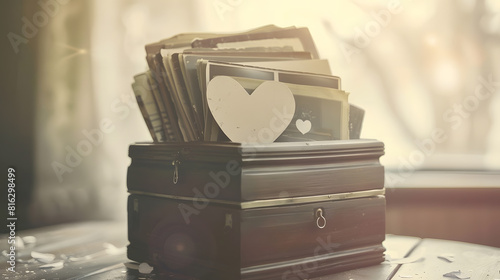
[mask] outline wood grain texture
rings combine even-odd
[[[129,154],[132,162],[128,169],[127,184],[129,191],[136,191],[185,197],[193,197],[196,191],[204,193],[206,189],[216,188],[216,199],[238,202],[289,197],[297,197],[360,191],[364,190],[383,189],[384,179],[384,169],[378,160],[383,154],[383,143],[373,140],[350,140],[348,141],[334,141],[282,143],[274,143],[270,145],[244,145],[236,143],[184,143],[140,144],[130,146]],[[175,167],[172,162],[179,161],[178,167],[179,181],[174,185],[173,180]]]
[[[270,207],[243,210],[210,203],[196,214],[189,217],[189,225],[179,210],[180,201],[132,194],[129,199],[129,258],[139,262],[147,261],[159,268],[204,279],[263,279],[304,276],[310,277],[382,262],[384,249],[381,244],[385,236],[385,200],[384,196],[328,202],[321,202],[290,206]],[[323,209],[327,225],[321,230],[316,223],[315,209]],[[231,227],[227,222],[227,215],[231,215]]]
[[[390,188],[386,189],[387,206],[386,210],[387,224],[387,232],[392,234],[418,236],[425,238],[430,238],[450,240],[500,247],[500,192],[500,188],[494,187],[477,187],[473,185],[466,187],[444,187],[437,185],[429,187],[402,187]]]
[[[353,269],[312,279],[310,280],[382,280],[391,279],[401,265],[396,263],[392,263],[388,261],[385,261],[380,264],[366,267]],[[386,249],[385,255],[387,259],[402,259],[410,256],[410,254],[420,243],[422,239],[415,237],[401,236],[391,235],[387,235],[383,245]]]

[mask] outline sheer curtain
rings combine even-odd
[[[92,21],[91,3],[87,1],[72,1],[57,6],[48,24],[41,29],[39,35],[40,48],[38,76],[39,83],[36,97],[37,101],[36,120],[36,180],[31,213],[32,225],[41,225],[96,217],[94,210],[102,207],[103,203],[98,193],[105,188],[99,181],[102,177],[103,153],[102,145],[89,145],[82,133],[84,129],[90,130],[95,127],[98,119],[95,104],[99,101],[93,91],[89,55],[91,46],[89,25]]]
[[[57,5],[57,11],[40,33],[41,50],[37,98],[36,127],[36,183],[31,211],[32,225],[40,225],[86,219],[124,219],[126,215],[126,170],[129,163],[128,154],[128,145],[135,142],[151,140],[138,109],[130,86],[134,75],[146,69],[144,44],[181,31],[177,27],[190,29],[193,21],[189,16],[189,1],[148,1],[95,1],[72,1]]]
[[[151,140],[129,87],[134,75],[146,69],[144,44],[184,32],[228,32],[244,30],[267,24],[304,26],[309,27],[321,56],[329,60],[333,73],[343,78],[343,88],[350,93],[350,101],[366,110],[362,137],[383,140],[387,146],[383,162],[388,168],[495,169],[500,168],[500,134],[499,59],[500,5],[494,1],[350,1],[172,0],[166,1],[94,0],[90,1],[67,1],[40,31],[41,52],[37,98],[37,141],[36,152],[37,184],[31,209],[33,222],[41,224],[83,219],[125,218],[127,153],[128,145],[134,142]],[[489,79],[488,96],[483,99],[474,96],[477,87],[485,84]],[[441,133],[441,142],[433,140],[437,128]]]

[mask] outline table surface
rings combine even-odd
[[[126,258],[127,232],[126,223],[111,222],[88,222],[75,224],[54,226],[17,232],[15,272],[9,271],[8,257],[9,251],[8,236],[4,235],[0,237],[0,248],[2,252],[0,265],[4,279],[177,279],[164,274],[140,274],[136,268],[137,264],[131,262]],[[500,280],[500,248],[496,248],[461,242],[391,235],[387,235],[384,245],[386,249],[386,261],[378,265],[362,268],[311,279],[319,280],[406,279],[476,279]]]

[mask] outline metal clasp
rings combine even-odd
[[[175,184],[177,184],[179,179],[179,166],[181,163],[180,159],[179,161],[180,153],[177,153],[173,161],[172,162],[173,167],[174,165],[173,182]]]
[[[326,225],[327,224],[326,219],[323,215],[323,209],[319,208],[316,211],[316,218],[317,216],[316,223],[318,228],[323,229]]]

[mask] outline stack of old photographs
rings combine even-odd
[[[271,25],[240,33],[230,34],[190,33],[178,35],[146,46],[147,59],[149,70],[134,77],[133,89],[138,103],[154,142],[231,141],[221,126],[224,119],[215,119],[207,102],[207,87],[213,79],[219,76],[225,76],[235,80],[251,95],[253,91],[266,81],[280,82],[289,88],[295,100],[295,110],[291,114],[286,127],[275,141],[279,142],[290,141],[342,140],[359,138],[364,111],[348,104],[348,93],[341,90],[341,79],[332,74],[327,60],[319,58],[313,39],[308,29],[292,27],[282,28]],[[259,108],[253,108],[255,115],[260,114]],[[252,117],[247,115],[249,122]]]

